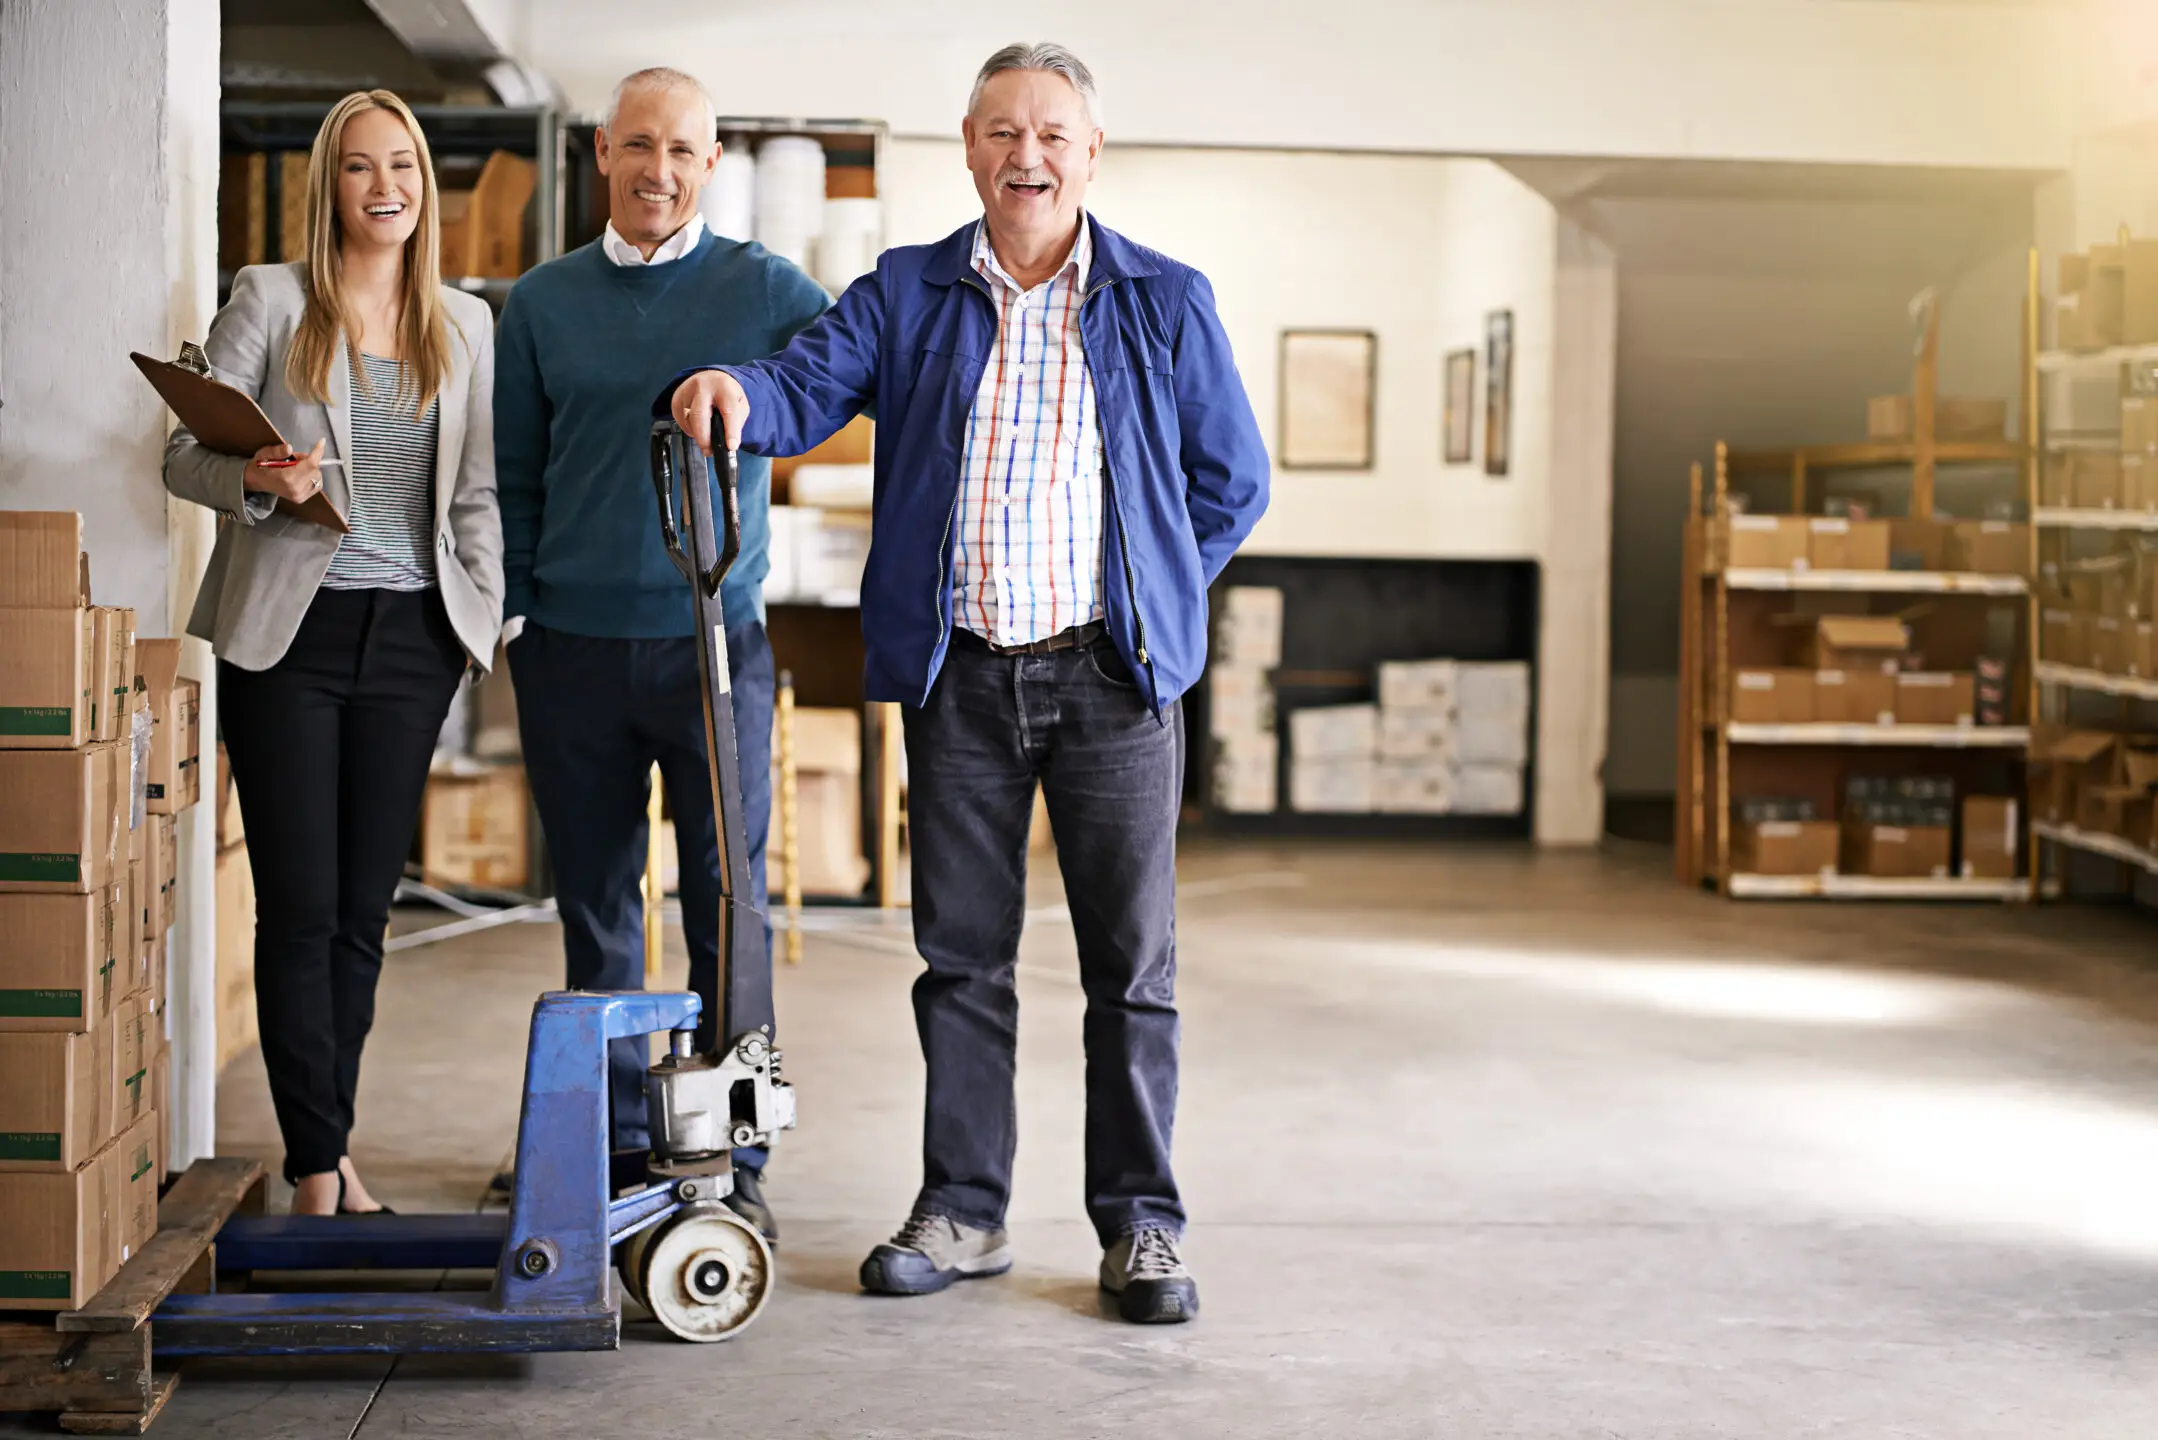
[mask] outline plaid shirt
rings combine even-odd
[[[1080,308],[1092,255],[1090,229],[1082,217],[1072,255],[1053,278],[1026,291],[996,261],[985,224],[977,224],[972,265],[988,281],[999,310],[998,337],[972,408],[955,517],[952,615],[955,624],[1000,645],[1028,643],[1103,617],[1102,594],[1104,523],[1103,453],[1094,386],[1080,332]]]

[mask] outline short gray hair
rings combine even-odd
[[[973,85],[966,113],[973,116],[986,83],[996,75],[1009,71],[1033,70],[1053,73],[1065,79],[1082,98],[1090,124],[1097,129],[1102,128],[1101,105],[1093,76],[1087,66],[1065,46],[1051,42],[1011,44],[999,49],[982,66]]]
[[[615,127],[620,106],[624,98],[633,91],[648,89],[661,90],[690,89],[700,97],[713,124],[713,132],[709,139],[716,142],[718,138],[716,108],[708,91],[694,76],[673,67],[647,67],[623,78],[613,89],[601,126],[611,133]]]

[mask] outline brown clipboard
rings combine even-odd
[[[287,443],[252,397],[234,387],[179,363],[162,361],[131,351],[130,359],[200,444],[220,454],[250,458],[262,448]],[[275,508],[342,534],[350,533],[350,524],[321,490],[298,503],[279,496]]]

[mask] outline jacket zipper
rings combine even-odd
[[[1115,483],[1110,470],[1105,431],[1102,465],[1106,501],[1115,519],[1119,553],[1135,625],[1136,657],[1141,666],[1151,669],[1143,619],[1134,572],[1130,559],[1125,523],[1115,499]],[[1090,288],[1081,303],[1082,315],[1093,298],[1115,282],[1104,280]]]

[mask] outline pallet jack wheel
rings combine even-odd
[[[621,1244],[618,1250],[617,1270],[623,1293],[641,1307],[649,1309],[642,1283],[644,1259],[650,1243],[665,1222],[643,1228]]]
[[[711,1343],[733,1338],[756,1319],[772,1292],[773,1255],[761,1234],[722,1203],[690,1205],[670,1220],[644,1233],[653,1237],[639,1250],[625,1250],[625,1260],[634,1254],[638,1275],[636,1297],[672,1335],[694,1343]]]

